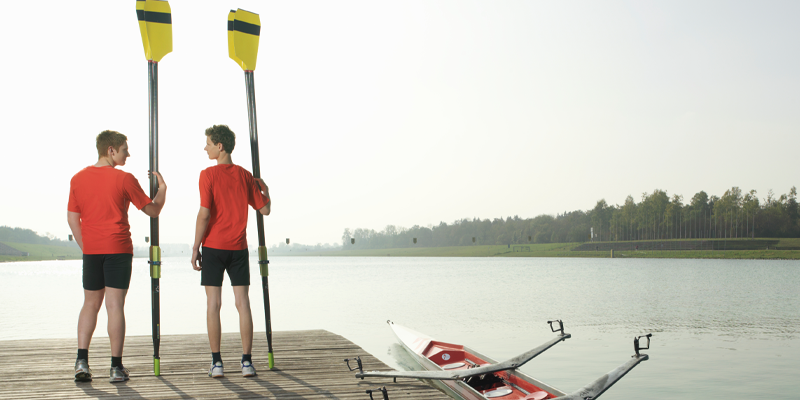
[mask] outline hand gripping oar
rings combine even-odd
[[[149,129],[150,171],[158,172],[158,88],[157,69],[158,63],[164,56],[172,51],[172,37],[171,10],[167,1],[149,0],[136,0],[136,10],[146,58],[148,62],[149,114]],[[154,353],[154,376],[160,376],[160,289],[159,282],[161,275],[161,253],[159,245],[159,225],[158,218],[150,218],[151,244],[149,254],[151,285],[152,313],[152,330]],[[151,174],[150,181],[150,196],[152,200],[158,191],[158,182],[155,174]]]
[[[244,70],[246,87],[253,173],[254,178],[260,178],[260,170],[255,97],[254,80],[254,72],[256,65],[260,31],[260,19],[258,15],[244,10],[239,9],[235,11],[230,11],[228,15],[228,34],[229,56]],[[262,280],[266,326],[266,333],[268,344],[268,360],[270,370],[274,367],[268,279],[268,258],[265,243],[263,217],[262,213],[256,212],[259,245],[258,249],[260,272]]]

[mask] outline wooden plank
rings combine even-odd
[[[235,398],[369,400],[366,390],[387,386],[390,399],[448,400],[448,396],[417,380],[401,380],[395,383],[385,378],[356,379],[344,364],[344,359],[360,356],[369,370],[387,370],[391,369],[355,344],[340,336],[323,330],[273,332],[276,369],[267,370],[267,344],[264,332],[256,333],[253,348],[253,360],[259,376],[252,378],[243,378],[239,369],[241,343],[238,333],[225,333],[222,338],[221,349],[226,369],[225,378],[211,379],[206,374],[211,361],[206,334],[162,336],[161,341],[161,376],[153,377],[152,340],[150,336],[134,336],[126,338],[124,364],[131,372],[130,382],[112,384],[107,381],[110,359],[108,338],[94,338],[89,353],[95,380],[91,382],[79,383],[73,381],[73,367],[76,351],[76,339],[51,339],[0,341],[0,358],[13,361],[14,374],[5,374],[0,384],[0,399],[140,399]],[[382,395],[374,393],[374,399],[382,399]]]

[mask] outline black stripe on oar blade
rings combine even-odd
[[[171,17],[171,13],[149,12],[145,12],[144,15],[144,21],[149,22],[167,24],[172,24]],[[138,16],[138,11],[137,14]]]
[[[240,20],[236,20],[233,27],[233,30],[252,35],[256,36],[260,36],[260,26],[258,25],[248,23]]]
[[[233,31],[234,29],[234,21],[230,20],[232,21],[228,21],[228,26],[227,30],[229,31]]]
[[[137,14],[137,18],[139,21],[143,21],[144,19],[144,10],[139,10],[137,8],[136,12]]]

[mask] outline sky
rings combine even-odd
[[[159,168],[168,185],[167,202],[160,219],[162,243],[192,243],[199,202],[199,171],[215,164],[205,155],[205,128],[226,123],[238,135],[232,161],[251,169],[244,72],[227,54],[227,13],[237,7],[259,14],[262,26],[255,79],[261,171],[273,199],[272,214],[265,219],[267,245],[291,239],[294,244],[340,243],[343,229],[425,226],[467,218],[530,217],[592,208],[600,198],[613,205],[659,188],[688,200],[700,190],[719,196],[735,185],[764,199],[770,189],[780,194],[799,184],[797,153],[800,141],[800,2],[794,1],[310,1],[228,1],[172,0],[173,51],[159,62]],[[127,134],[131,157],[121,169],[134,174],[147,191],[148,147],[147,68],[133,1],[86,0],[78,9],[70,2],[45,1],[33,27],[29,18],[7,19],[0,27],[6,41],[2,67],[3,147],[0,225],[28,228],[64,239],[70,233],[66,218],[69,180],[81,169],[96,162],[95,136],[106,128]],[[141,247],[149,233],[149,218],[131,206],[130,221],[134,244]],[[247,241],[257,244],[253,211]]]

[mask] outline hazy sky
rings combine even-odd
[[[799,184],[797,155],[800,139],[800,1],[252,1],[171,0],[175,50],[159,63],[160,169],[170,187],[161,219],[161,243],[192,243],[199,200],[199,171],[214,164],[206,157],[204,129],[213,124],[227,124],[238,134],[233,162],[251,168],[243,70],[227,57],[226,21],[229,9],[241,8],[260,14],[262,30],[255,78],[262,173],[274,200],[273,214],[265,219],[268,246],[290,237],[296,243],[339,242],[344,228],[426,225],[463,218],[527,217],[590,208],[601,198],[614,205],[658,188],[689,198],[701,189],[718,196],[732,186],[756,190],[762,200],[770,188],[780,194]],[[95,135],[108,128],[127,134],[132,155],[123,170],[133,173],[147,188],[148,148],[147,69],[133,1],[87,0],[77,5],[65,1],[39,3],[34,26],[29,18],[8,18],[0,27],[6,41],[2,66],[3,166],[0,225],[19,226],[67,238],[66,210],[70,177],[96,160]],[[148,218],[131,206],[133,244],[142,245],[149,229]],[[252,222],[247,237],[255,245],[256,231]]]

